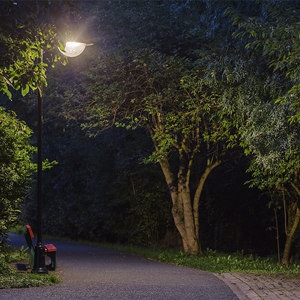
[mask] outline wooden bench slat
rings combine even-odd
[[[35,238],[34,237],[31,227],[28,225],[26,225],[27,228],[31,238]]]
[[[46,244],[44,245],[45,247],[45,252],[53,252],[57,251],[57,248],[52,244]]]

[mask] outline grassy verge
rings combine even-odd
[[[55,284],[60,282],[60,281],[57,275],[53,274],[48,275],[32,274],[25,270],[25,271],[20,272],[12,266],[19,262],[25,265],[29,260],[29,256],[23,247],[18,250],[16,250],[6,245],[0,248],[0,289],[7,288],[14,288],[35,287]]]
[[[230,254],[221,253],[208,249],[200,256],[192,256],[178,250],[162,249],[152,249],[133,246],[88,243],[92,245],[115,249],[136,255],[142,257],[162,262],[204,270],[216,273],[230,273],[235,272],[259,274],[264,274],[274,276],[281,276],[295,278],[300,278],[300,262],[294,263],[289,266],[284,266],[278,263],[271,257],[262,258],[262,257],[251,255],[246,255],[242,252],[238,252]]]

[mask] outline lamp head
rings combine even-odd
[[[87,44],[86,43],[74,42],[67,42],[66,45],[65,49],[63,52],[59,47],[59,51],[64,55],[68,57],[75,57],[81,54],[84,50]]]

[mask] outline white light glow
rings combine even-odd
[[[79,46],[83,44],[84,43],[74,42],[67,42],[66,45],[66,47],[74,48]]]
[[[66,45],[65,50],[63,51],[59,49],[61,53],[68,57],[75,57],[81,54],[84,50],[86,46],[86,44],[85,43],[73,42],[67,42]]]

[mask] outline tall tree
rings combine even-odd
[[[108,68],[99,66],[95,67],[88,75],[88,83],[84,85],[86,91],[82,97],[81,109],[87,109],[86,123],[84,127],[93,133],[93,129],[99,130],[115,125],[132,129],[142,126],[146,129],[151,137],[154,147],[154,153],[145,161],[159,163],[164,174],[170,193],[173,205],[172,212],[176,227],[181,235],[185,251],[194,254],[202,253],[199,241],[199,202],[205,181],[212,170],[219,165],[226,151],[226,142],[230,135],[230,131],[219,112],[219,107],[221,95],[218,87],[205,84],[202,79],[204,75],[200,62],[196,67],[186,59],[181,59],[175,56],[169,57],[153,52],[142,51],[118,61],[109,61]],[[199,159],[202,161],[203,172],[199,178],[192,178],[194,162]],[[192,181],[196,186],[195,190],[191,191]]]
[[[250,17],[230,9],[226,13],[233,18],[233,23],[239,26],[234,34],[235,38],[243,38],[250,57],[257,59],[256,67],[248,70],[249,74],[239,98],[239,102],[235,102],[235,109],[241,113],[241,125],[240,129],[242,141],[246,154],[253,158],[249,170],[253,175],[252,185],[256,185],[262,189],[275,189],[280,196],[283,192],[290,200],[286,205],[289,217],[286,228],[286,240],[282,260],[282,264],[288,264],[293,237],[299,222],[300,215],[299,206],[298,166],[299,162],[298,150],[299,136],[299,124],[289,124],[288,119],[293,121],[298,119],[298,105],[299,67],[297,55],[299,44],[299,37],[297,31],[299,19],[297,12],[299,8],[299,1],[261,1],[256,15]],[[251,93],[249,86],[255,87]]]
[[[248,115],[248,119],[242,135],[244,145],[247,152],[254,156],[249,169],[252,173],[253,177],[251,184],[265,190],[275,190],[281,197],[281,201],[280,206],[284,208],[284,213],[287,220],[285,226],[286,238],[282,261],[284,265],[289,265],[290,253],[293,239],[300,220],[300,211],[299,206],[300,188],[299,167],[300,157],[299,149],[300,129],[298,123],[290,124],[287,117],[293,115],[292,108],[292,104],[286,102],[284,106],[278,104],[261,102],[252,107],[252,113]],[[276,202],[271,204],[276,206]]]

